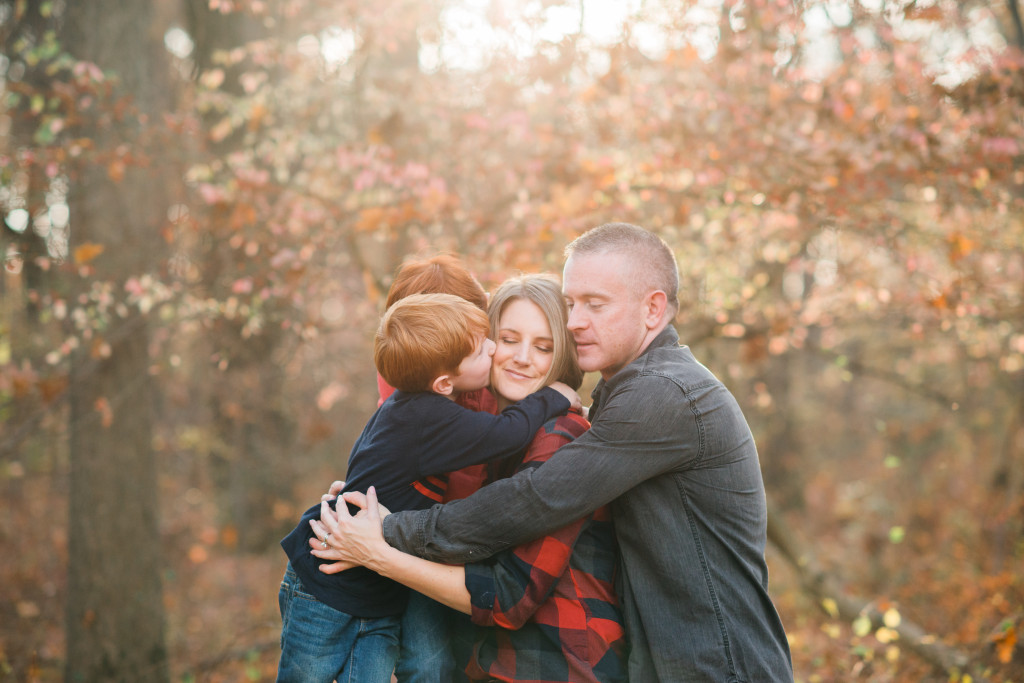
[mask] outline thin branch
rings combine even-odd
[[[768,539],[797,573],[803,590],[815,598],[818,605],[831,604],[840,618],[849,622],[861,617],[869,618],[874,628],[881,628],[884,624],[883,616],[874,602],[846,594],[837,579],[822,569],[812,554],[801,545],[776,508],[769,504],[768,525]],[[922,627],[902,616],[900,623],[893,628],[899,635],[899,642],[918,657],[946,673],[953,681],[953,674],[958,675],[967,671],[970,664],[970,657],[959,649],[942,644],[936,636],[925,631]],[[972,671],[974,683],[986,683],[988,679],[979,671]]]
[[[909,381],[902,375],[896,372],[870,366],[859,361],[850,359],[845,366],[851,373],[884,381],[908,392],[931,401],[949,410],[955,410],[955,406],[960,404],[957,400],[942,392],[922,384]],[[814,344],[805,342],[804,347],[820,356],[834,360],[843,355],[837,352],[827,350]]]
[[[1020,9],[1017,0],[1008,0],[1007,2],[1016,35],[1016,45],[1020,50],[1024,50],[1024,23],[1022,20]]]

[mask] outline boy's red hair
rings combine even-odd
[[[458,258],[450,254],[441,254],[430,258],[406,261],[397,272],[386,299],[385,308],[389,309],[394,303],[412,294],[437,293],[444,293],[456,295],[470,302],[482,310],[487,310],[487,295],[480,284]]]
[[[384,314],[374,339],[374,361],[378,372],[389,385],[404,392],[418,392],[429,391],[434,380],[444,374],[456,374],[462,361],[474,351],[477,345],[489,333],[489,320],[482,310],[461,297],[449,294],[432,293],[410,295],[394,303]]]

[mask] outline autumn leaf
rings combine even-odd
[[[11,372],[10,377],[10,386],[13,390],[14,397],[23,397],[29,395],[35,385],[34,377],[31,373]]]
[[[205,562],[209,559],[209,554],[206,548],[198,544],[194,544],[188,551],[188,559],[194,564],[201,564]]]
[[[380,301],[382,297],[382,294],[376,283],[372,273],[368,270],[364,269],[362,273],[364,284],[369,300],[375,303]]]
[[[939,5],[921,6],[916,3],[911,3],[904,11],[905,18],[909,20],[924,21],[940,21],[943,17],[943,10]]]
[[[39,381],[37,387],[44,401],[48,403],[60,396],[67,389],[68,383],[68,377],[65,375],[58,375],[44,378]]]
[[[222,544],[226,547],[232,549],[237,548],[239,537],[238,531],[236,526],[232,524],[227,524],[221,531],[220,535]]]
[[[239,279],[232,283],[231,291],[236,294],[244,294],[251,293],[253,288],[253,283],[252,278],[245,277]]]
[[[267,108],[261,104],[255,104],[251,109],[247,126],[248,131],[254,131],[258,130],[267,116],[268,112]]]
[[[359,212],[359,217],[355,226],[356,231],[372,231],[380,227],[384,220],[386,215],[385,210],[379,207],[369,207]]]
[[[120,182],[124,177],[126,169],[126,165],[124,161],[120,159],[115,159],[108,164],[107,169],[108,177],[115,182]]]
[[[112,424],[114,416],[112,409],[108,400],[103,397],[99,397],[94,404],[94,410],[100,414],[101,423],[104,428],[109,428]]]
[[[73,257],[76,264],[81,265],[88,263],[104,252],[105,248],[104,245],[95,243],[86,243],[74,248]]]
[[[336,381],[334,381],[323,387],[317,395],[316,402],[317,406],[322,412],[326,412],[330,410],[336,402],[347,396],[349,392],[346,386]]]
[[[999,633],[992,636],[992,640],[995,645],[997,657],[1000,662],[1007,665],[1012,660],[1017,641],[1015,626],[1011,624]]]
[[[90,357],[95,359],[106,358],[110,358],[112,351],[110,344],[100,337],[96,337],[93,341],[90,347]]]
[[[221,142],[227,138],[235,128],[234,122],[230,116],[225,116],[215,125],[210,130],[209,137],[214,142]]]
[[[305,438],[308,443],[313,444],[325,441],[334,435],[336,430],[330,422],[322,419],[313,419],[305,430]]]
[[[974,247],[974,243],[971,240],[959,233],[955,233],[947,239],[949,246],[949,257],[951,262],[955,263],[971,253]]]

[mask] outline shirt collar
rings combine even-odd
[[[618,376],[627,368],[638,362],[645,357],[651,349],[679,345],[679,337],[677,332],[670,324],[660,331],[656,336],[641,353],[635,360],[614,375],[611,380]],[[591,394],[592,404],[589,413],[592,422],[594,417],[599,409],[600,399],[606,384],[606,380],[602,377],[598,382]]]

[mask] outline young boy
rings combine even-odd
[[[461,675],[456,669],[451,639],[451,622],[467,620],[463,615],[411,590],[406,608],[402,616],[400,649],[394,675],[398,683],[451,683]],[[390,309],[396,302],[414,294],[443,293],[459,296],[485,312],[488,308],[488,294],[462,260],[450,253],[440,253],[432,256],[405,260],[396,271],[387,295],[384,310]],[[443,502],[464,497],[479,488],[487,475],[487,462],[430,477],[424,484],[437,493],[436,502]],[[498,412],[494,397],[486,388],[459,394],[456,398],[458,405],[477,411]],[[377,372],[378,408],[395,390]]]
[[[495,416],[458,407],[453,398],[461,393],[480,389],[488,384],[494,342],[487,338],[490,324],[482,310],[458,297],[446,294],[412,295],[394,304],[383,317],[374,342],[374,363],[385,381],[397,390],[371,417],[351,452],[344,491],[364,491],[373,484],[381,502],[392,511],[427,508],[437,500],[437,492],[431,490],[428,477],[485,461],[514,456],[527,447],[542,424],[579,404],[579,397],[567,385],[556,383],[533,394]],[[278,681],[389,683],[397,655],[401,617],[409,590],[362,567],[331,576],[318,571],[322,561],[310,554],[311,520],[319,517],[320,503],[306,511],[296,528],[281,543],[290,560],[279,596],[283,622]]]

